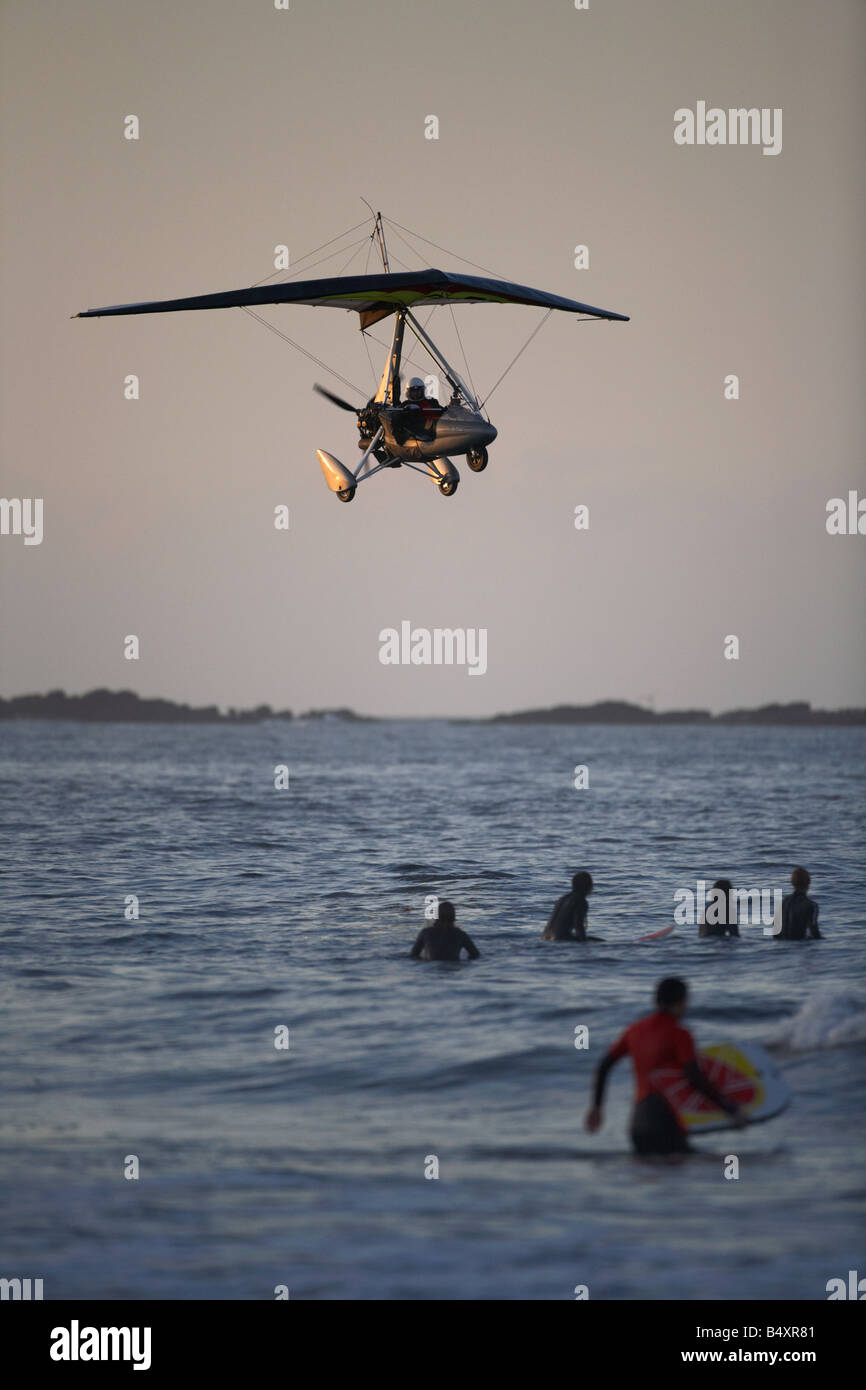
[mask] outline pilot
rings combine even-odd
[[[437,399],[426,394],[424,381],[417,376],[409,381],[406,398],[402,403],[404,412],[403,419],[404,428],[410,433],[420,429],[426,431],[432,428],[442,409]]]

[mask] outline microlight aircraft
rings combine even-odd
[[[317,383],[313,388],[335,405],[356,415],[362,458],[353,471],[324,449],[316,453],[327,485],[343,503],[353,500],[357,487],[385,469],[408,467],[430,478],[445,497],[454,495],[460,478],[452,457],[465,457],[470,470],[481,473],[488,465],[488,447],[498,435],[476,394],[445,357],[415,315],[421,308],[467,304],[510,304],[578,314],[584,319],[628,321],[627,316],[508,281],[433,269],[392,273],[381,212],[376,212],[369,241],[377,240],[383,266],[382,273],[257,285],[242,289],[167,300],[155,300],[90,309],[75,316],[86,318],[237,307],[253,312],[253,306],[276,304],[322,306],[357,313],[362,334],[381,321],[394,316],[393,334],[377,391],[359,408]],[[401,366],[404,356],[404,336],[407,326],[421,348],[444,375],[453,392],[446,405],[424,393],[421,378],[413,379],[407,401],[401,401]],[[280,331],[265,319],[258,320],[268,327]]]

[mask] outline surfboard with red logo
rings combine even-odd
[[[674,923],[664,928],[655,932],[643,935],[637,938],[638,941],[650,941],[665,938],[674,931]]]
[[[752,1124],[767,1120],[781,1112],[790,1100],[790,1089],[772,1058],[758,1045],[725,1043],[707,1047],[699,1053],[698,1060],[702,1070],[720,1093],[741,1107]],[[681,1123],[692,1135],[731,1128],[729,1117],[690,1084],[681,1071],[675,1068],[659,1068],[650,1079],[676,1112]]]

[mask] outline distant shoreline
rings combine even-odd
[[[159,698],[144,698],[129,690],[114,691],[100,688],[79,696],[72,696],[59,689],[44,695],[31,694],[7,700],[0,698],[0,720],[29,719],[57,719],[84,722],[202,724],[249,724],[271,719],[281,720],[338,718],[347,721],[367,722],[367,718],[345,708],[329,710],[309,710],[296,717],[290,709],[274,710],[268,705],[261,705],[247,710],[231,708],[224,711],[214,705],[198,707]]]
[[[56,719],[80,722],[182,724],[256,724],[268,720],[337,720],[345,722],[388,722],[388,717],[361,715],[348,708],[314,709],[295,715],[290,709],[276,710],[265,704],[247,710],[230,708],[224,712],[214,705],[196,707],[160,698],[147,699],[127,690],[116,691],[100,688],[76,697],[61,690],[0,700],[0,720],[33,719]],[[866,726],[866,709],[849,708],[832,711],[813,709],[807,701],[767,705],[751,709],[736,709],[716,715],[697,709],[657,712],[628,702],[608,700],[588,705],[563,705],[476,718],[441,716],[443,722],[471,725],[580,725],[584,724],[631,725],[753,725],[799,727],[847,727]]]
[[[808,702],[775,703],[755,708],[740,708],[714,715],[705,710],[693,709],[658,712],[622,701],[605,701],[587,706],[565,705],[498,715],[482,722],[501,724],[581,724],[658,725],[740,725],[823,726],[866,726],[866,709],[849,708],[833,711],[813,709]]]

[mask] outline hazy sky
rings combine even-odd
[[[0,536],[2,694],[105,685],[199,703],[350,706],[377,714],[470,714],[611,696],[714,708],[800,698],[831,707],[866,703],[864,537],[826,534],[827,499],[866,489],[863,459],[864,7],[860,0],[595,1],[582,13],[569,0],[295,1],[282,13],[268,0],[7,0],[2,6],[2,496],[44,498],[44,543]],[[386,470],[345,507],[324,486],[315,448],[356,463],[355,422],[312,393],[312,381],[342,387],[239,310],[80,321],[69,315],[99,305],[241,287],[270,275],[279,242],[296,258],[365,217],[362,195],[396,221],[506,277],[633,316],[630,324],[586,323],[555,314],[490,401],[498,436],[485,474],[468,472],[450,500],[409,470]],[[488,673],[473,679],[463,667],[383,667],[378,632],[408,619],[416,627],[487,628]],[[374,383],[355,314],[275,305],[265,315],[370,393]],[[783,109],[782,147],[676,145],[674,111],[697,105]],[[482,395],[541,317],[537,310],[475,305],[454,310]],[[455,344],[447,308],[430,325],[447,354]],[[291,530],[274,531],[273,508],[290,506]],[[430,250],[429,264],[465,272],[465,264]],[[139,635],[141,660],[124,660],[123,638]],[[141,400],[124,400],[126,374],[140,376]],[[740,660],[723,659],[726,635],[740,637]],[[126,115],[139,116],[140,140],[123,139]],[[590,530],[574,530],[576,505],[590,507]],[[590,270],[574,269],[575,245],[589,246]],[[739,375],[740,400],[724,399],[724,378]],[[426,116],[439,116],[439,140],[425,139]],[[339,273],[339,259],[312,273]]]

